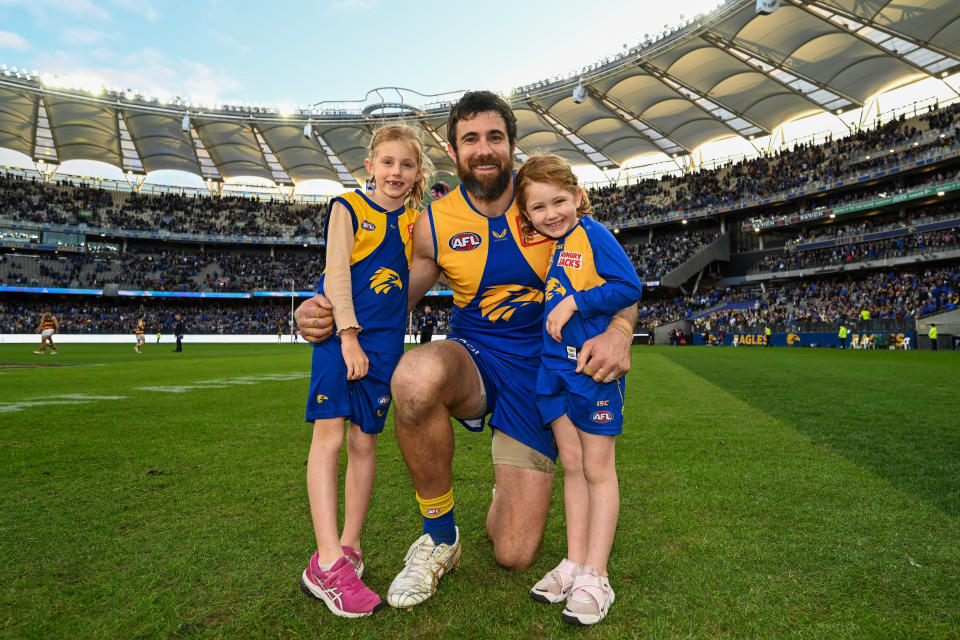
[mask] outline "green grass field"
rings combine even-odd
[[[34,356],[31,345],[0,345],[0,362],[75,366],[0,369],[0,638],[959,638],[960,628],[960,353],[788,349],[636,347],[628,385],[627,423],[617,451],[622,498],[621,518],[609,569],[617,600],[605,622],[587,630],[562,623],[558,607],[533,603],[526,590],[564,554],[564,526],[559,477],[541,556],[531,571],[510,574],[495,565],[483,525],[493,479],[488,437],[458,429],[454,479],[464,550],[462,569],[445,578],[435,598],[410,611],[385,610],[366,620],[342,620],[299,592],[298,579],[314,545],[304,480],[311,429],[302,419],[310,350],[302,345],[187,345],[182,355],[150,342],[139,357],[129,345],[63,345],[59,356]],[[364,535],[367,584],[383,596],[421,526],[413,492],[393,434],[391,418],[379,446],[378,478]]]

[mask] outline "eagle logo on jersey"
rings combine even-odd
[[[386,267],[382,267],[376,271],[374,275],[370,278],[370,288],[378,294],[386,293],[394,287],[402,289],[402,283],[398,274],[394,271]]]
[[[545,291],[546,299],[549,300],[556,296],[562,297],[566,295],[566,291],[564,287],[557,278],[551,277],[546,284]]]
[[[492,322],[500,320],[509,321],[516,310],[529,304],[542,304],[544,296],[543,291],[526,286],[516,285],[501,285],[487,288],[482,297],[480,304],[481,314]]]

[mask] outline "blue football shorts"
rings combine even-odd
[[[320,419],[342,417],[359,426],[364,433],[377,434],[383,431],[391,401],[390,380],[401,354],[385,354],[364,350],[369,362],[368,374],[359,380],[348,382],[346,365],[343,359],[340,343],[330,340],[313,345],[311,377],[305,417],[308,422]]]
[[[622,431],[625,385],[623,378],[607,384],[598,383],[583,373],[576,373],[573,367],[566,369],[547,369],[541,365],[537,376],[536,399],[538,411],[544,424],[548,425],[555,419],[566,414],[577,428],[587,433],[598,435],[619,435]]]
[[[463,345],[473,360],[480,374],[485,388],[487,416],[472,420],[457,419],[467,428],[474,431],[482,431],[484,427],[484,418],[489,417],[489,425],[556,462],[557,450],[551,431],[544,429],[533,400],[535,394],[539,355],[525,359],[515,354],[504,354],[448,333],[448,339]]]

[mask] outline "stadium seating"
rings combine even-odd
[[[803,143],[770,154],[710,169],[589,190],[595,218],[613,226],[645,285],[638,330],[644,333],[661,324],[688,319],[699,334],[708,322],[727,331],[802,330],[835,332],[837,321],[856,318],[864,305],[874,311],[868,331],[909,331],[916,316],[960,306],[960,149],[959,102],[818,144]],[[46,183],[22,172],[0,174],[0,286],[99,289],[114,283],[121,289],[172,292],[280,292],[289,290],[291,279],[299,290],[312,290],[323,268],[323,204],[237,197],[206,197],[113,191],[67,179]],[[125,330],[130,312],[143,308],[156,315],[161,326],[174,309],[187,313],[203,331],[274,331],[289,320],[289,304],[248,300],[205,302],[172,298],[161,303],[140,299],[119,302],[97,296],[52,297],[31,292],[6,292],[0,302],[0,330],[31,330],[40,308],[54,304],[81,330]],[[430,299],[444,330],[452,300],[442,295]],[[729,261],[706,251],[718,239],[729,246]],[[417,327],[419,310],[414,310],[410,325]]]

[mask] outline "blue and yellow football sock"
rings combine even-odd
[[[456,540],[456,533],[454,519],[454,503],[452,487],[448,492],[438,498],[424,499],[418,493],[416,497],[424,518],[423,533],[430,535],[435,544],[453,544]]]

